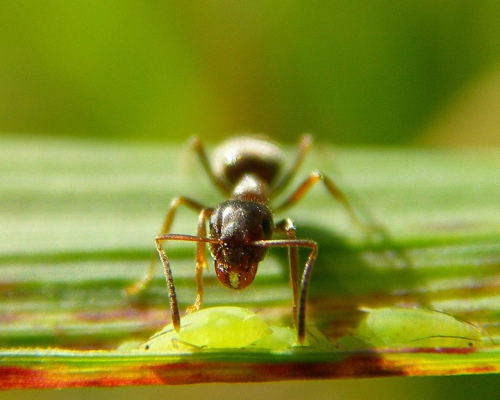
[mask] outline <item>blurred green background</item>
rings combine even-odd
[[[303,132],[313,132],[317,139],[343,144],[441,144],[500,143],[500,2],[496,0],[407,0],[391,1],[342,0],[309,2],[293,0],[255,1],[109,1],[17,1],[3,0],[0,6],[0,132],[81,136],[154,141],[183,140],[192,133],[213,141],[237,132],[266,132],[283,141],[291,140]]]
[[[282,142],[293,140],[302,132],[312,132],[318,140],[344,144],[414,144],[460,145],[487,144],[500,145],[500,2],[496,0],[388,0],[378,1],[356,0],[316,1],[279,0],[269,1],[79,1],[3,1],[0,5],[0,132],[119,140],[180,141],[193,133],[213,142],[238,132],[266,132]],[[244,398],[246,393],[267,398],[279,392],[289,398],[308,398],[311,393],[317,398],[362,398],[439,399],[494,398],[500,391],[500,379],[493,377],[470,377],[344,381],[225,386],[213,385],[185,388],[147,388],[43,392],[43,398],[103,398],[114,393],[116,398],[147,393],[159,397],[167,395],[212,399],[224,393]],[[18,398],[19,392],[5,392],[5,398]],[[24,393],[31,399],[34,391]]]

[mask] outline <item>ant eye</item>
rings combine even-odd
[[[271,232],[271,221],[267,218],[263,218],[263,219],[261,223],[262,228],[263,232],[265,235],[269,235]]]

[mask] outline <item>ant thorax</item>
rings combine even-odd
[[[265,204],[269,204],[269,188],[266,182],[258,176],[254,174],[249,173],[244,175],[239,181],[234,188],[231,194],[231,199],[238,200],[243,200],[256,202]]]

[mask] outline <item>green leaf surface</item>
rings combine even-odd
[[[152,282],[140,296],[127,297],[123,290],[142,276],[154,254],[154,240],[173,196],[186,195],[212,207],[223,199],[210,183],[197,162],[184,145],[153,145],[44,139],[3,135],[0,140],[0,387],[50,387],[140,384],[254,381],[313,378],[482,373],[497,372],[500,368],[500,191],[500,152],[486,149],[460,150],[335,148],[317,145],[287,192],[311,171],[319,168],[340,186],[362,219],[381,228],[371,232],[354,225],[345,210],[318,184],[303,200],[278,218],[290,217],[295,221],[298,237],[317,240],[320,252],[312,275],[307,315],[309,330],[316,329],[331,341],[331,348],[298,347],[277,351],[258,349],[203,349],[181,354],[157,353],[117,350],[122,343],[133,341],[144,342],[170,321],[166,286],[160,265]],[[386,307],[415,307],[442,311],[478,328],[481,343],[471,348],[440,346],[441,341],[431,341],[434,347],[345,347],[346,339],[353,335],[367,310]],[[211,270],[204,275],[205,307],[232,305],[251,309],[271,326],[292,326],[290,288],[285,250],[273,249],[260,267],[254,284],[240,293],[221,287]],[[194,245],[170,242],[167,246],[182,310],[193,303],[196,293],[194,274]],[[179,210],[172,232],[196,234],[197,215],[188,210]]]

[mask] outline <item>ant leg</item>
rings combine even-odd
[[[367,229],[366,224],[361,221],[357,216],[347,198],[335,184],[332,180],[322,173],[318,171],[313,171],[302,183],[283,203],[274,209],[275,212],[279,212],[290,207],[302,199],[305,194],[318,182],[321,181],[332,196],[341,203],[349,214],[352,220],[364,230]]]
[[[177,333],[180,329],[180,318],[175,287],[173,280],[170,264],[162,245],[161,241],[168,240],[168,237],[164,236],[158,236],[155,240],[156,248],[162,262],[167,283],[168,293],[171,315],[172,323]]]
[[[301,282],[301,288],[299,305],[298,312],[298,322],[297,326],[299,343],[300,341],[301,345],[304,342],[306,334],[306,304],[309,281],[315,259],[316,259],[318,247],[316,242],[312,241],[308,241],[308,243],[305,243],[301,246],[306,246],[311,248],[311,252],[307,260],[304,268],[302,277]]]
[[[227,196],[231,193],[231,189],[225,182],[215,175],[213,171],[205,150],[204,146],[200,139],[196,136],[192,136],[190,143],[190,147],[195,150],[201,163],[203,167],[210,179],[214,184],[223,194]]]
[[[202,246],[206,243],[216,242],[216,240],[204,237],[178,234],[166,234],[157,236],[155,240],[156,247],[163,266],[167,284],[170,307],[172,323],[177,333],[180,329],[180,318],[176,292],[170,265],[168,258],[163,247],[163,243],[170,240],[179,241],[185,241],[196,242]]]
[[[305,264],[301,280],[300,292],[298,305],[297,326],[298,340],[300,344],[304,343],[306,332],[306,306],[308,287],[313,265],[317,255],[318,247],[316,242],[306,239],[278,239],[263,240],[252,242],[252,245],[267,247],[286,247],[291,248],[296,247],[308,247],[311,251]]]
[[[170,230],[177,209],[180,205],[184,205],[196,211],[201,211],[205,207],[195,201],[185,197],[175,197],[172,201],[162,226],[159,236],[167,234]],[[157,257],[155,253],[151,261],[148,269],[143,277],[138,281],[126,288],[125,291],[126,295],[135,295],[143,291],[151,280],[155,270]]]
[[[292,307],[293,322],[295,329],[297,326],[297,317],[299,297],[299,289],[298,266],[298,246],[288,246],[288,253],[290,272],[290,281],[292,286],[293,296],[293,309]],[[287,218],[287,219],[280,221],[276,226],[276,232],[285,232],[290,240],[296,240],[296,229],[293,223],[293,221]]]
[[[208,268],[207,263],[205,251],[205,243],[201,241],[197,243],[196,260],[196,273],[197,291],[197,295],[195,303],[187,309],[188,313],[199,310],[202,304],[203,298],[203,292],[202,277],[203,267]],[[206,237],[206,220],[209,218],[213,211],[213,208],[206,208],[201,211],[199,215],[198,226],[198,237]]]
[[[295,159],[292,165],[288,171],[278,183],[272,188],[272,192],[273,196],[277,195],[284,189],[285,189],[293,178],[300,167],[306,155],[310,149],[312,144],[312,136],[309,134],[304,134],[299,138],[297,154]]]
[[[317,182],[322,181],[324,185],[331,195],[340,202],[348,213],[351,219],[367,236],[372,243],[385,249],[390,257],[391,261],[394,265],[399,267],[411,265],[411,262],[407,255],[404,251],[390,250],[393,244],[393,240],[387,230],[374,219],[366,209],[360,208],[363,219],[360,219],[352,207],[347,198],[331,179],[319,171],[313,171],[283,203],[274,209],[275,212],[279,212],[287,208],[292,206],[303,198],[303,197]]]

